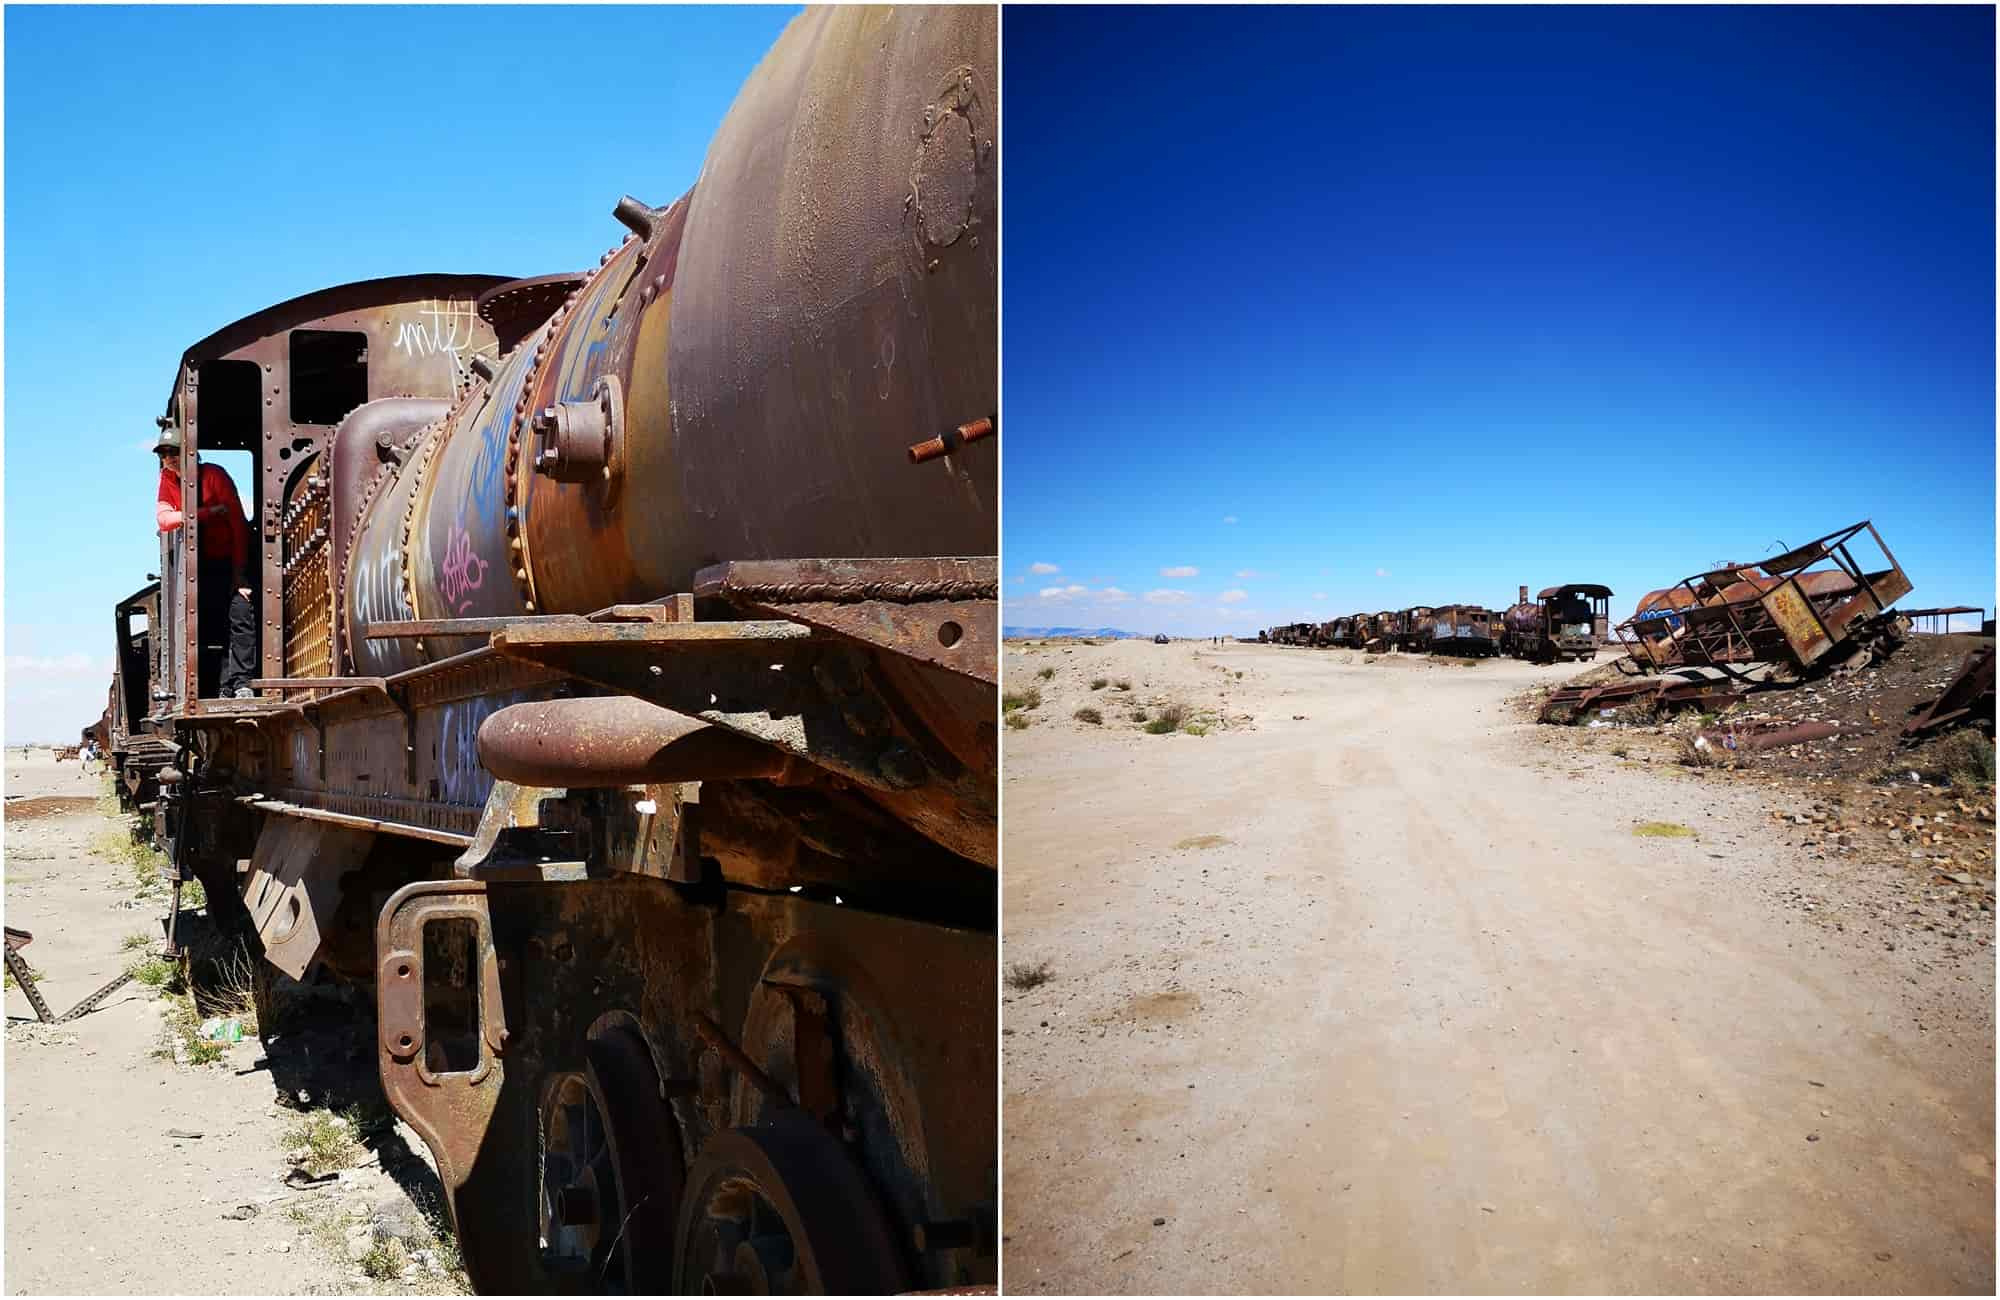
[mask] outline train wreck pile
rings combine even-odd
[[[1892,607],[1914,585],[1865,520],[1759,564],[1723,566],[1647,595],[1616,632],[1629,653],[1558,688],[1540,703],[1541,722],[1627,727],[1652,725],[1666,715],[1691,711],[1713,716],[1711,725],[1682,729],[1704,762],[1739,763],[1756,754],[1759,764],[1807,776],[1947,778],[1945,753],[1959,753],[1970,741],[1948,749],[1928,743],[1964,728],[1979,728],[1990,739],[1994,716],[1992,639],[1968,634],[1912,636],[1908,619]],[[1887,563],[1864,567],[1853,552],[1866,535]]]

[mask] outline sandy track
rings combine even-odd
[[[290,1217],[295,1206],[334,1216],[351,1202],[358,1213],[401,1194],[379,1167],[346,1171],[323,1189],[295,1194],[280,1179],[289,1167],[279,1140],[296,1113],[275,1105],[273,1077],[263,1047],[253,1039],[233,1046],[221,1066],[188,1069],[154,1057],[163,1024],[158,1001],[144,986],[129,982],[88,1015],[61,1026],[41,1025],[20,989],[7,990],[4,1059],[6,1189],[4,1285],[8,1294],[345,1294],[438,1290],[435,1280],[373,1282]],[[97,838],[122,824],[92,806],[6,821],[5,919],[35,935],[25,954],[52,1011],[59,1016],[122,970],[134,955],[121,946],[127,934],[161,935],[159,902],[134,907],[128,875],[92,851]],[[5,772],[10,804],[48,797],[86,798],[103,789],[74,762],[54,764],[44,750],[25,760],[10,749]]]
[[[1825,873],[1777,841],[1757,790],[1675,771],[1636,770],[1521,722],[1505,697],[1567,671],[1502,662],[1466,668],[1286,648],[1127,644],[1008,654],[1010,687],[1054,665],[1035,724],[1006,738],[1005,959],[1051,963],[1051,983],[1005,996],[1005,1278],[1009,1291],[1992,1291],[1994,1286],[1992,950],[1927,939],[1888,948],[1806,922],[1776,901],[1789,884]],[[1248,722],[1201,738],[1070,722],[1094,675],[1134,678],[1133,694],[1194,699]],[[1634,824],[1658,819],[1694,828],[1691,839],[1637,838]]]

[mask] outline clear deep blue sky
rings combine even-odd
[[[5,732],[8,743],[74,738],[102,709],[110,672],[111,607],[159,564],[152,518],[158,465],[148,452],[182,349],[226,323],[284,299],[332,284],[393,274],[438,271],[531,275],[588,267],[624,233],[608,214],[622,193],[665,204],[694,183],[709,141],[743,81],[795,11],[790,8],[709,9],[613,7],[9,8],[5,22]]]
[[[1871,516],[1916,583],[1908,605],[1994,605],[1994,13],[1987,8],[1539,9],[1006,10],[1004,520],[1009,623],[1211,633],[1421,603],[1511,604],[1518,584],[1604,581],[1622,619],[1637,596],[1717,561],[1754,559]]]

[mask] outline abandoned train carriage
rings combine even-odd
[[[1471,655],[1493,655],[1498,653],[1503,633],[1501,615],[1484,607],[1473,605],[1450,605],[1435,608],[1431,622],[1432,652]]]
[[[1399,647],[1407,651],[1428,652],[1431,648],[1435,618],[1433,607],[1415,606],[1401,612],[1402,631],[1399,640]]]
[[[141,729],[169,746],[157,816],[177,866],[288,975],[321,968],[376,989],[379,1068],[389,1100],[432,1149],[473,1281],[481,1290],[874,1291],[989,1285],[996,1277],[995,1041],[997,519],[990,433],[997,392],[996,22],[993,11],[838,9],[797,18],[751,77],[715,137],[695,188],[671,206],[617,205],[630,234],[588,275],[416,276],[332,288],[256,313],[187,350],[165,411],[189,482],[204,453],[248,452],[262,647],[257,699],[208,699],[222,630],[201,621],[196,519],[166,537]]]

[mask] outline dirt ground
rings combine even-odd
[[[437,1185],[421,1147],[398,1125],[358,1166],[303,1190],[290,1185],[282,1137],[301,1118],[300,1090],[313,1105],[346,1100],[324,1092],[333,1063],[300,1060],[322,1036],[302,1030],[264,1045],[246,1038],[214,1066],[184,1066],[154,1055],[162,1036],[162,1001],[154,990],[132,981],[89,1014],[62,1026],[41,1025],[21,989],[7,988],[4,1054],[5,1206],[4,1286],[8,1294],[314,1294],[436,1292],[456,1289],[449,1276],[371,1279],[345,1246],[357,1231],[372,1238],[375,1225],[418,1218],[411,1200]],[[123,822],[97,809],[103,784],[43,750],[6,752],[5,918],[35,936],[24,954],[53,1013],[59,1016],[143,954],[123,947],[128,935],[162,935],[160,902],[135,902],[129,872],[103,854],[103,839]]]
[[[1494,660],[1474,664],[1252,645],[1009,643],[1006,688],[1043,697],[1005,737],[1004,948],[1009,970],[1045,967],[1046,983],[1004,992],[1005,1285],[1012,1292],[1992,1292],[1994,1285],[1994,975],[1991,856],[1946,849],[1889,838],[1873,803],[1797,777],[1692,770],[1605,731],[1535,726],[1520,699],[1578,671]],[[1126,696],[1223,721],[1203,735],[1144,733]],[[1991,792],[1951,814],[1953,834],[1991,845]]]

